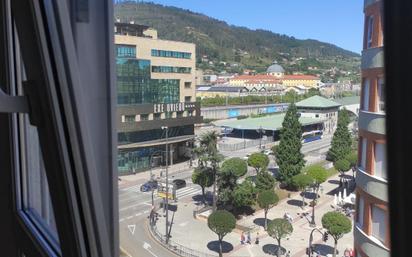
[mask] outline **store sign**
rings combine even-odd
[[[154,109],[153,113],[176,112],[182,112],[191,109],[195,108],[195,104],[193,103],[187,103],[179,102],[181,103],[177,103],[159,104],[154,104]]]

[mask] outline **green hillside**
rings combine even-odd
[[[338,74],[333,70],[334,76],[339,76],[339,71],[344,71],[347,76],[349,71],[352,75],[359,72],[360,60],[359,55],[331,44],[314,40],[299,40],[293,37],[262,30],[252,30],[247,28],[230,25],[225,22],[183,9],[144,2],[129,2],[115,4],[115,17],[124,22],[134,21],[135,23],[147,25],[158,30],[159,38],[164,39],[191,42],[197,44],[197,62],[199,68],[217,71],[238,72],[244,69],[254,69],[258,72],[262,72],[276,59],[289,72],[300,71],[298,72],[325,74],[335,66],[338,70]],[[309,67],[316,67],[309,71]]]

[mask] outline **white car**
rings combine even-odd
[[[251,154],[250,153],[245,156],[242,158],[246,161],[248,161],[248,160]]]
[[[273,154],[273,151],[269,149],[265,150],[264,149],[263,153],[268,156]]]

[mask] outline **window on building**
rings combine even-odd
[[[191,96],[185,96],[185,102],[191,102]]]
[[[154,113],[154,120],[160,120],[161,118],[161,113]]]
[[[183,112],[181,111],[179,112],[177,112],[177,118],[182,118],[183,116]]]
[[[188,113],[188,117],[192,117],[193,115],[193,110],[189,110]]]
[[[359,196],[358,204],[357,209],[357,226],[363,229],[364,215],[364,200],[362,196]]]
[[[134,115],[125,115],[124,120],[126,122],[135,122],[136,120],[136,116]]]
[[[155,57],[163,57],[172,58],[187,59],[191,59],[191,53],[174,51],[168,51],[164,50],[152,49],[151,51],[151,55]]]
[[[365,79],[364,81],[363,90],[363,99],[362,110],[368,111],[369,109],[369,95],[370,89],[369,91],[370,85],[370,81],[369,79]]]
[[[116,44],[115,49],[116,47],[116,57],[127,58],[136,58],[136,46],[128,45]]]
[[[375,156],[374,175],[385,179],[387,178],[386,167],[386,148],[385,144],[377,143],[375,145]]]
[[[386,227],[387,225],[385,221],[385,211],[373,204],[372,209],[372,218],[371,235],[379,240],[384,243],[386,238]]]
[[[152,72],[159,73],[182,73],[187,74],[191,73],[191,67],[183,67],[165,66],[152,66]]]
[[[186,82],[184,83],[185,87],[186,88],[191,88],[192,84],[191,82]]]
[[[140,118],[141,121],[145,121],[149,120],[149,114],[142,114],[141,113]]]
[[[380,112],[384,112],[385,110],[385,100],[384,93],[385,87],[384,78],[379,78],[378,81],[378,99],[377,104],[378,102],[377,110]]]
[[[174,118],[173,117],[173,112],[166,112],[165,114],[165,118],[168,119]]]
[[[373,36],[374,30],[373,32],[374,21],[374,17],[372,16],[368,16],[367,19],[367,48],[370,48],[372,45]]]
[[[367,149],[367,139],[365,138],[361,138],[361,156],[360,165],[363,170],[366,171],[366,165]]]

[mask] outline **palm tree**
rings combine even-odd
[[[218,135],[216,131],[210,131],[212,132],[207,132],[200,137],[200,145],[201,151],[199,148],[198,152],[203,153],[199,157],[199,163],[202,165],[207,166],[209,165],[213,174],[213,211],[217,210],[216,209],[216,175],[219,168],[219,163],[223,160],[223,156],[218,152],[217,147]]]

